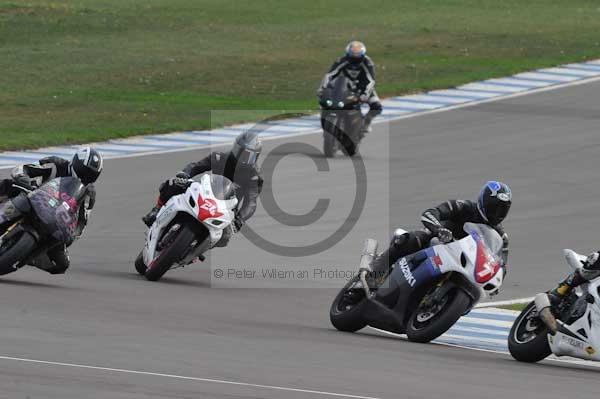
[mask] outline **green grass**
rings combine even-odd
[[[378,66],[378,91],[384,96],[458,85],[470,81],[578,60],[600,57],[600,2],[589,0],[500,0],[403,0],[395,1],[333,0],[308,2],[304,0],[211,1],[193,0],[0,0],[0,150],[80,142],[139,134],[210,127],[209,110],[316,109],[314,92],[322,75],[352,37],[363,40]],[[218,124],[246,121],[255,113],[231,112],[228,120],[218,120]]]
[[[499,308],[504,309],[519,311],[523,310],[528,304],[528,302],[526,303],[513,304],[511,305],[499,306]]]

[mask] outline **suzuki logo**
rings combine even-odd
[[[415,285],[416,281],[405,258],[404,258],[400,260],[400,268],[402,272],[404,277],[407,281],[410,286],[412,287]]]

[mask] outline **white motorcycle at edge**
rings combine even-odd
[[[551,310],[549,299],[546,293],[537,294],[534,300],[526,306],[514,322],[508,337],[508,345],[511,355],[517,360],[525,362],[537,362],[552,354],[559,356],[569,356],[587,360],[600,361],[600,276],[574,289],[555,309]],[[581,269],[586,257],[566,248],[563,252],[569,266],[575,270]]]
[[[171,268],[182,267],[198,260],[204,261],[203,253],[214,247],[223,236],[224,230],[230,227],[234,220],[238,203],[235,193],[235,184],[224,176],[206,173],[202,175],[199,182],[191,180],[185,193],[174,196],[161,208],[154,223],[147,231],[145,245],[135,262],[136,271],[151,281],[157,281]]]

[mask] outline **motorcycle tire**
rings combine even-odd
[[[4,275],[13,272],[18,269],[15,266],[29,256],[35,248],[36,244],[35,238],[29,232],[23,232],[19,238],[15,241],[6,242],[0,249],[0,275]]]
[[[136,259],[134,264],[136,270],[140,275],[145,276],[146,271],[147,267],[144,262],[143,258],[143,254],[144,253],[140,252]]]
[[[414,342],[427,343],[437,338],[450,329],[469,308],[471,304],[471,299],[462,289],[453,289],[446,294],[448,298],[442,309],[436,312],[423,326],[417,324],[424,324],[417,319],[421,315],[419,306],[411,315],[406,327],[406,333],[409,340]]]
[[[348,289],[359,279],[357,275],[355,278],[351,279],[337,295],[333,301],[330,308],[330,320],[333,326],[338,330],[346,332],[354,332],[364,328],[367,324],[362,314],[363,309],[367,299],[364,298],[352,306],[344,306],[343,300]]]
[[[323,149],[324,153],[327,158],[332,158],[335,156],[336,148],[336,142],[337,140],[333,134],[327,131],[324,131],[323,136],[324,143],[323,144]]]
[[[539,324],[535,326],[535,317],[530,314],[536,311],[534,302],[531,302],[523,309],[513,324],[510,331],[508,339],[508,349],[513,358],[521,362],[534,363],[542,360],[552,353],[548,341],[548,335],[549,331],[542,321],[538,319]],[[533,334],[525,339],[522,333]],[[529,323],[525,325],[522,323]]]
[[[172,244],[162,250],[160,254],[147,269],[144,275],[149,281],[157,281],[176,263],[181,260],[181,256],[195,239],[195,234],[187,224],[183,224],[174,239]]]

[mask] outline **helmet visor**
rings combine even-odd
[[[258,158],[259,152],[248,149],[243,149],[239,155],[238,154],[237,159],[238,163],[245,165],[253,166],[255,165]]]
[[[489,221],[494,224],[497,224],[503,221],[507,216],[511,206],[511,201],[494,200],[486,210],[486,215]]]

